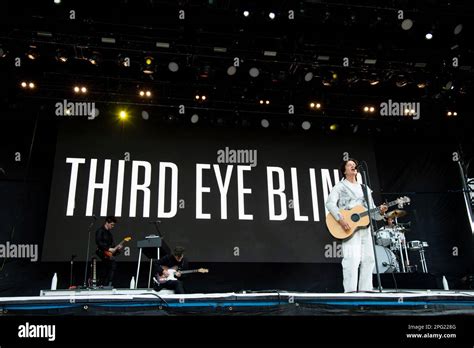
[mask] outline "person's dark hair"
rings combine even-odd
[[[350,158],[345,161],[342,162],[339,169],[343,179],[344,177],[345,179],[345,173],[344,175],[345,169],[345,165],[346,167],[347,162],[352,161],[358,166],[358,164],[359,164],[357,160],[353,158]]]
[[[176,246],[174,249],[173,254],[174,255],[177,257],[179,257],[183,255],[185,251],[185,249],[184,248],[180,246]]]
[[[117,221],[116,217],[112,216],[107,216],[105,220],[106,223],[117,223]]]

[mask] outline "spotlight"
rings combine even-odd
[[[271,20],[275,19],[275,13],[274,12],[270,12],[268,15]]]
[[[83,93],[83,94],[87,93],[87,88],[84,86],[74,86],[73,89],[74,92],[77,93]]]
[[[149,75],[153,74],[155,71],[155,66],[153,57],[149,56],[146,56],[144,60],[144,65],[142,69],[142,72]]]
[[[373,106],[367,105],[363,107],[363,111],[366,113],[371,113],[375,112],[375,107]]]
[[[207,100],[207,96],[205,95],[198,95],[198,93],[195,97],[196,100],[199,101],[203,101]]]
[[[258,102],[262,105],[265,103],[263,102],[265,101],[261,100]]]
[[[93,52],[89,58],[88,60],[92,65],[97,66],[100,62],[100,54],[97,52]]]
[[[402,21],[401,26],[403,30],[409,30],[411,29],[413,25],[413,21],[410,19],[406,19]]]
[[[244,11],[243,12],[244,17],[248,17],[250,14],[250,12],[246,10]]]
[[[36,47],[32,47],[27,53],[27,57],[31,60],[36,60],[39,56],[38,51],[37,53]]]
[[[266,105],[269,105],[270,103],[269,99],[268,101],[267,99],[265,102]]]
[[[170,62],[168,65],[168,69],[172,72],[177,72],[179,69],[179,65],[175,62]]]
[[[453,111],[448,111],[447,114],[447,116],[457,116],[457,112]]]
[[[269,122],[267,119],[262,119],[261,124],[263,128],[268,128],[270,123]]]
[[[4,58],[5,57],[7,53],[1,45],[0,46],[0,58]]]
[[[426,87],[427,86],[426,82],[420,82],[418,83],[417,84],[417,88],[422,89]]]
[[[123,110],[122,109],[119,113],[119,115],[120,119],[125,120],[128,116],[127,112]]]
[[[433,34],[430,32],[425,35],[425,39],[430,40],[433,38]]]
[[[57,4],[61,4],[61,0],[54,0],[54,3]]]
[[[319,109],[321,108],[321,104],[319,103],[311,102],[310,104],[310,108],[315,109]]]
[[[250,76],[255,78],[259,76],[260,73],[258,68],[252,67],[249,71]]]
[[[150,90],[140,90],[139,92],[139,96],[141,97],[145,97],[150,98],[152,94]]]
[[[232,76],[236,74],[237,70],[237,68],[236,67],[232,65],[233,66],[229,66],[227,70],[227,74],[230,76]]]
[[[301,125],[304,130],[309,130],[311,126],[311,123],[309,121],[305,121],[301,123],[303,124]]]
[[[335,131],[339,128],[338,124],[331,124],[329,128],[330,128],[331,131]]]
[[[36,86],[34,82],[30,82],[22,81],[20,84],[20,86],[24,89],[34,89]]]
[[[150,119],[149,118],[149,113],[147,111],[143,110],[141,114],[143,119],[146,120]]]

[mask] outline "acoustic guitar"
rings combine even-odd
[[[369,210],[362,205],[358,205],[349,210],[340,210],[339,212],[351,228],[346,231],[333,216],[330,212],[326,217],[326,226],[333,237],[343,240],[350,237],[358,230],[366,227],[370,224],[369,217]],[[385,204],[389,207],[396,205],[401,208],[406,204],[410,204],[410,198],[406,197],[402,197]],[[379,210],[380,206],[370,210],[371,214]]]

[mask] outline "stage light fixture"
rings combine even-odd
[[[179,70],[179,66],[178,63],[174,62],[170,62],[168,65],[168,69],[172,72],[177,72]]]
[[[142,72],[149,75],[154,74],[155,70],[155,66],[153,57],[149,56],[146,56],[144,60],[144,65],[142,69]]]
[[[339,125],[337,124],[331,124],[329,128],[330,128],[331,131],[336,131],[339,127]]]
[[[405,30],[409,30],[411,29],[413,25],[413,21],[410,19],[404,19],[401,24],[402,29]]]
[[[304,79],[306,82],[310,82],[313,78],[313,76],[314,76],[312,72],[307,72],[305,75]]]
[[[309,130],[311,126],[311,123],[308,121],[303,121],[301,126],[303,126],[301,127],[305,130]]]
[[[21,87],[24,88],[25,88],[29,85],[27,83],[23,81],[22,83],[21,81]]]
[[[243,12],[244,17],[248,17],[250,14],[250,12],[246,10],[244,11]]]
[[[237,70],[237,68],[236,67],[232,65],[233,66],[229,66],[227,70],[227,74],[230,76],[232,76],[236,74]]]
[[[461,32],[463,28],[463,25],[462,24],[458,24],[454,29],[454,33],[455,35],[459,35]]]
[[[251,77],[255,78],[259,76],[260,72],[258,68],[254,67],[252,67],[251,69],[250,67],[249,73]]]
[[[199,116],[197,114],[193,114],[191,117],[191,122],[194,124],[198,122],[199,120]]]
[[[268,128],[270,124],[268,120],[266,119],[262,119],[261,122],[262,127],[264,128]]]
[[[268,15],[271,20],[275,19],[276,16],[274,12],[270,12]]]
[[[30,60],[34,60],[38,59],[39,55],[36,49],[34,48],[30,49],[27,53],[27,56]]]
[[[426,32],[425,39],[430,40],[433,38],[433,34],[430,32],[428,32],[427,34]]]
[[[127,117],[128,119],[128,114],[125,110],[121,110],[119,113],[119,115],[120,119],[125,120]]]

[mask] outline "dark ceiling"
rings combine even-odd
[[[7,106],[27,100],[45,103],[64,99],[92,100],[98,103],[122,103],[172,111],[179,105],[224,116],[267,114],[276,117],[288,117],[288,105],[295,105],[295,117],[352,121],[375,118],[361,111],[364,105],[377,105],[388,100],[422,103],[423,122],[438,123],[441,128],[448,110],[456,110],[458,119],[471,120],[474,116],[470,101],[473,92],[474,40],[474,1],[325,1],[321,0],[260,2],[223,0],[167,1],[63,1],[59,4],[49,1],[6,1],[3,5],[0,38],[0,68],[2,72],[1,102]],[[71,91],[75,84],[88,86],[88,95],[77,96]],[[18,88],[21,81],[35,81],[37,88],[33,91]],[[152,57],[152,74],[143,73],[146,57]],[[140,89],[151,90],[152,98],[144,99],[137,94]],[[227,71],[238,57],[239,64],[234,75],[229,75]],[[402,22],[409,19],[413,24],[409,30],[402,29]],[[169,62],[175,62],[180,70],[171,73]],[[323,105],[319,110],[307,106],[313,101]],[[119,65],[121,58],[129,58],[130,66]],[[259,75],[252,78],[248,71],[257,67]],[[38,56],[34,61],[26,57],[29,51]],[[196,94],[208,96],[205,101],[195,99]],[[57,60],[58,54],[68,59],[63,63]],[[17,57],[21,58],[21,67],[14,66]],[[424,37],[428,32],[434,33],[430,41]],[[271,20],[268,15],[273,10],[276,19]],[[269,100],[270,104],[260,104],[260,100]],[[242,15],[245,10],[249,11],[249,17]]]

